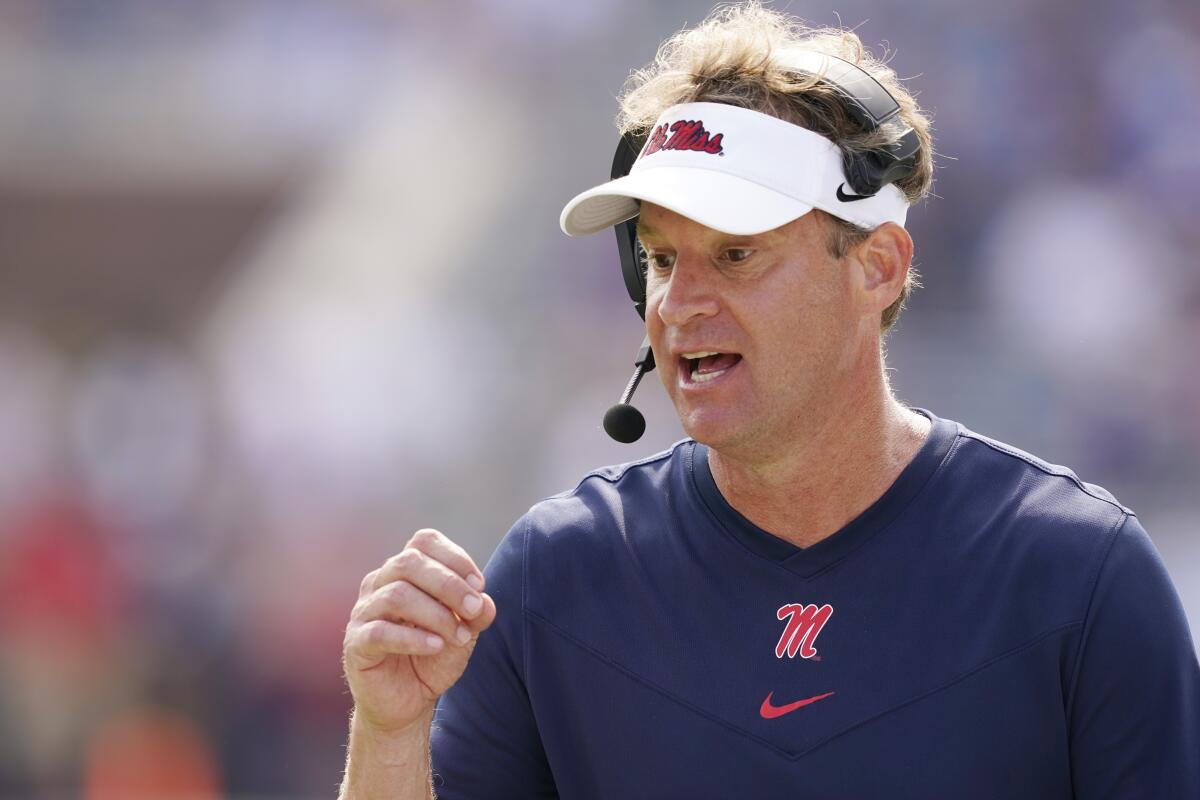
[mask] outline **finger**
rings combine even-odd
[[[472,589],[462,577],[445,565],[414,548],[406,548],[401,552],[387,561],[376,578],[375,585],[380,588],[398,580],[406,580],[446,606],[465,620],[474,618],[479,614],[483,604],[480,595]]]
[[[497,613],[497,609],[494,601],[490,595],[482,592],[481,596],[483,603],[480,613],[475,617],[471,619],[463,620],[473,637],[489,627],[495,620]]]
[[[440,651],[444,645],[442,638],[431,632],[409,625],[400,624],[384,620],[373,620],[357,627],[354,631],[349,634],[346,650],[347,656],[354,656],[370,659],[392,654],[403,655],[429,655]]]
[[[470,640],[471,632],[448,608],[406,580],[399,580],[384,586],[374,592],[356,609],[357,619],[364,622],[379,619],[411,624],[439,635],[446,641],[462,645]]]
[[[419,550],[434,559],[442,563],[467,580],[477,591],[483,589],[484,581],[482,573],[473,560],[462,547],[437,530],[425,528],[417,531],[410,540],[408,546]],[[477,582],[477,586],[471,579],[473,575]]]

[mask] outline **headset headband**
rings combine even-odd
[[[847,111],[869,132],[898,117],[901,107],[887,90],[872,76],[860,67],[842,59],[814,51],[792,50],[776,54],[777,63],[793,72],[815,76],[835,89],[844,98]],[[920,149],[920,140],[914,130],[906,127],[892,145],[863,153],[843,153],[844,180],[855,196],[872,197],[889,185],[910,175],[915,167]],[[645,317],[645,285],[644,268],[636,233],[636,216],[614,224],[625,285],[639,315]],[[627,132],[619,141],[612,161],[611,178],[616,180],[629,174],[646,144],[647,134],[636,136]]]

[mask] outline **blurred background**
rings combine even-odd
[[[630,70],[649,61],[662,38],[708,14],[708,2],[475,0],[453,3],[370,0],[2,0],[0,29],[0,795],[14,797],[332,798],[341,779],[350,697],[341,679],[340,641],[361,580],[423,526],[440,527],[483,563],[511,523],[539,498],[570,488],[591,468],[653,453],[683,436],[654,377],[638,395],[650,432],[634,447],[611,443],[599,423],[624,386],[642,333],[621,282],[611,235],[570,241],[556,227],[563,202],[608,175],[616,95]],[[1200,7],[1193,0],[929,1],[790,2],[789,11],[814,23],[852,25],[877,52],[886,41],[895,67],[935,117],[938,196],[909,213],[923,281],[888,345],[893,384],[902,399],[1071,468],[1139,512],[1200,631],[1200,223]]]

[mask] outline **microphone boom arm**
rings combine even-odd
[[[635,359],[635,370],[618,403],[610,408],[604,418],[604,429],[614,439],[623,443],[631,443],[641,437],[645,429],[645,420],[639,411],[629,403],[641,380],[645,374],[655,368],[655,360],[648,338],[646,336]]]

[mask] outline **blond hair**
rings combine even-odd
[[[872,55],[853,31],[837,28],[812,28],[784,13],[764,8],[757,0],[752,1],[718,8],[696,27],[678,32],[661,45],[652,63],[631,75],[619,98],[620,110],[616,123],[622,134],[645,135],[664,110],[673,105],[691,102],[717,102],[750,109],[805,127],[828,138],[847,153],[865,152],[893,143],[911,126],[922,144],[913,173],[895,183],[911,204],[928,195],[932,182],[932,145],[930,122],[890,67]],[[899,117],[870,132],[848,111],[844,97],[818,77],[788,70],[786,53],[797,50],[815,51],[854,63],[881,83],[900,106]],[[818,211],[831,226],[830,253],[840,259],[870,231]],[[912,289],[920,284],[912,268],[898,299],[882,313],[881,327],[884,332],[891,328]]]

